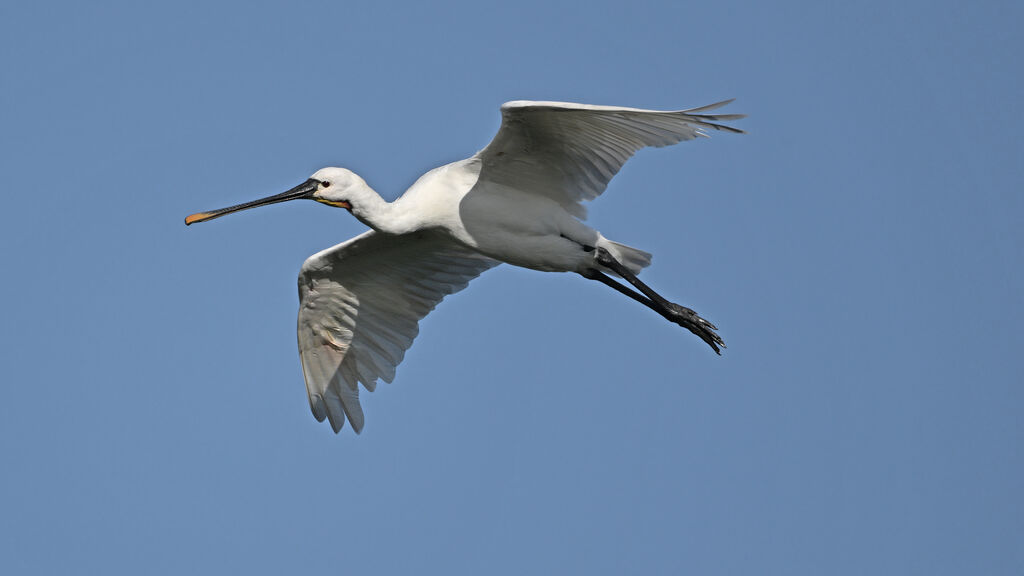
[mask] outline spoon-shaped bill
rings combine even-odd
[[[320,185],[320,181],[310,178],[301,184],[282,193],[261,199],[216,210],[192,214],[186,217],[184,224],[188,225],[213,219],[227,214],[260,206],[298,199],[312,199],[314,193]]]

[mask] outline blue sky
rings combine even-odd
[[[1020,3],[524,3],[452,3],[6,3],[0,8],[1,158],[4,179],[2,367],[0,420],[0,571],[13,574],[346,573],[386,574],[659,573],[732,574],[1019,574],[1024,570],[1023,325],[1024,321],[1024,222]],[[729,347],[719,358],[695,337],[593,281],[504,267],[488,272],[429,316],[393,383],[364,396],[367,429],[336,436],[310,416],[295,345],[296,275],[303,258],[363,230],[347,213],[307,202],[273,206],[186,229],[184,215],[281,192],[328,164],[352,168],[390,199],[431,167],[470,155],[491,140],[507,99],[551,99],[666,109],[704,105],[731,96],[748,132],[640,152],[590,208],[590,223],[611,238],[655,253],[646,281],[716,323]]]

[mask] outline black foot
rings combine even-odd
[[[670,302],[666,302],[667,313],[664,315],[667,319],[687,329],[707,343],[717,354],[721,355],[721,349],[726,347],[721,337],[714,332],[717,328],[712,324],[699,316],[692,309]]]
[[[721,348],[726,348],[723,340],[715,333],[716,327],[696,314],[693,310],[666,300],[641,281],[631,272],[614,258],[606,249],[599,247],[595,249],[594,258],[596,263],[618,274],[637,289],[642,295],[632,291],[595,270],[589,275],[585,273],[585,277],[599,280],[654,310],[670,321],[687,329],[707,343],[717,354],[721,355]]]

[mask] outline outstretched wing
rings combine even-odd
[[[732,99],[702,107],[680,111],[662,111],[556,102],[513,101],[502,105],[502,124],[495,138],[474,157],[482,161],[480,181],[547,196],[578,217],[585,218],[585,209],[580,202],[594,199],[602,193],[611,179],[635,152],[647,146],[665,146],[707,135],[706,129],[743,133],[741,130],[716,123],[743,118],[742,114],[709,115],[701,113],[725,106]]]
[[[418,333],[418,324],[445,296],[465,288],[469,281],[498,263],[437,233],[421,232],[398,236],[378,233],[372,230],[312,256],[303,264],[298,280],[300,304],[298,319],[298,344],[312,412],[318,421],[328,420],[336,433],[342,428],[347,417],[356,433],[362,430],[364,419],[359,400],[358,382],[372,392],[379,378],[391,383],[397,366]]]

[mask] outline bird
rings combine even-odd
[[[652,261],[649,253],[605,238],[600,232],[586,225],[585,202],[598,198],[627,160],[644,147],[662,147],[708,135],[708,130],[744,133],[720,122],[742,119],[744,114],[707,114],[730,103],[733,99],[677,112],[547,101],[511,101],[501,105],[501,124],[492,141],[473,156],[426,171],[401,197],[389,203],[352,171],[336,167],[322,168],[296,187],[266,198],[187,216],[186,226],[250,208],[305,198],[347,210],[370,230],[311,256],[303,263],[299,276],[298,347],[311,410],[317,421],[327,420],[337,434],[347,421],[358,435],[363,430],[365,419],[359,396],[359,384],[372,393],[379,380],[392,383],[397,367],[418,334],[420,321],[447,296],[464,289],[473,278],[502,263],[545,272],[572,272],[608,286],[698,336],[719,355],[725,345],[715,326],[685,306],[668,301],[636,277]]]

